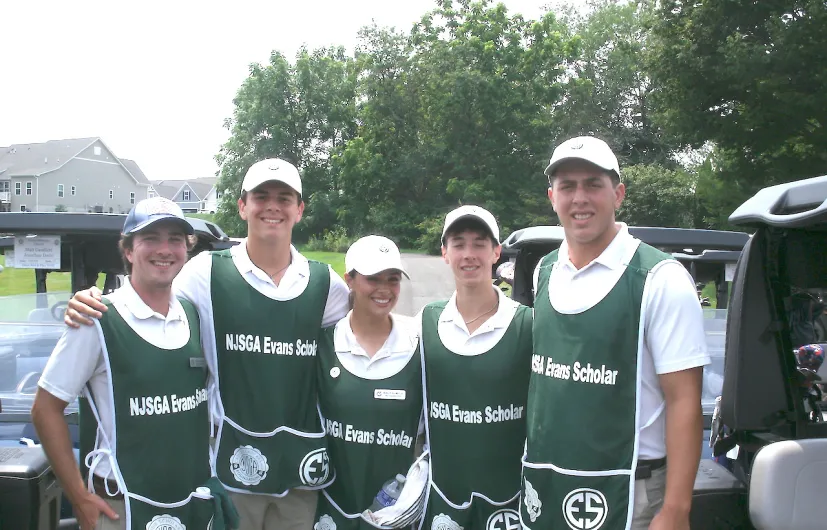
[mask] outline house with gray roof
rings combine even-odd
[[[221,194],[216,190],[217,177],[183,180],[156,180],[151,182],[155,193],[177,203],[185,213],[215,213]]]
[[[85,212],[127,213],[136,202],[149,196],[151,184],[136,162],[131,160],[118,158],[100,138],[81,138],[77,139],[52,140],[43,143],[17,144],[0,148],[0,211],[24,211],[41,212],[56,211]]]

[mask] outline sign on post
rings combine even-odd
[[[14,267],[19,268],[46,269],[60,269],[61,265],[61,240],[60,236],[50,236],[39,235],[31,237],[21,236],[15,236],[14,251]]]

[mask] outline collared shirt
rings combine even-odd
[[[212,255],[208,252],[202,252],[191,259],[182,269],[173,282],[173,289],[176,294],[192,302],[198,310],[201,323],[202,344],[211,372],[215,373],[216,343],[211,292],[211,279]],[[278,301],[291,300],[302,294],[309,283],[309,261],[291,245],[290,249],[291,261],[278,285],[263,271],[252,263],[247,250],[247,238],[243,242],[231,248],[230,252],[235,266],[246,282],[263,295]],[[347,314],[349,289],[341,277],[328,267],[330,278],[329,292],[322,320],[322,327],[332,326]]]
[[[108,438],[111,438],[114,420],[107,370],[100,337],[96,326],[82,326],[78,329],[66,327],[46,365],[38,383],[40,387],[54,396],[68,403],[74,401],[88,382],[95,397],[95,404],[101,417],[102,427]],[[166,316],[154,311],[143,301],[127,280],[121,287],[106,296],[112,303],[114,308],[125,321],[142,339],[159,348],[169,350],[182,348],[190,338],[189,324],[181,303],[172,295],[170,299],[169,310]],[[96,470],[96,475],[107,476],[110,465],[105,459]],[[106,443],[101,440],[102,446]]]
[[[352,330],[350,323],[351,312],[336,324],[334,332],[334,346],[338,359],[344,368],[354,375],[362,379],[375,380],[388,378],[400,372],[417,352],[418,337],[416,331],[412,326],[405,324],[391,313],[392,326],[391,332],[380,349],[371,358],[359,343]]]
[[[452,294],[439,318],[438,327],[439,337],[446,348],[459,355],[470,356],[479,355],[488,351],[503,338],[520,304],[512,299],[506,297],[500,289],[492,286],[498,297],[498,307],[496,312],[485,320],[473,333],[469,331],[464,319],[457,309],[456,299],[457,293]],[[414,318],[417,325],[421,327],[422,311]],[[480,313],[487,308],[479,308]]]
[[[417,359],[412,361],[412,357],[419,352],[418,345],[418,331],[414,324],[406,322],[391,313],[392,327],[391,332],[380,349],[371,358],[359,343],[352,330],[350,323],[351,312],[336,324],[334,331],[334,346],[338,360],[347,371],[360,378],[370,380],[378,380],[394,376],[407,366],[409,362],[421,362]],[[418,428],[418,435],[424,434],[424,415],[420,420]]]
[[[642,312],[645,316],[641,379],[639,428],[645,424],[665,402],[658,375],[708,365],[711,361],[707,349],[703,325],[703,315],[692,278],[683,265],[675,260],[659,263],[651,272],[644,293]],[[556,311],[566,314],[575,314],[593,306],[607,295],[619,280],[638,247],[640,241],[630,235],[626,224],[618,223],[619,231],[607,248],[592,262],[578,270],[569,259],[568,244],[564,241],[560,246],[558,260],[553,267],[549,279],[549,300]],[[641,432],[639,459],[655,459],[665,456],[665,413],[661,413],[659,417]],[[534,290],[536,294],[540,263],[534,273]]]

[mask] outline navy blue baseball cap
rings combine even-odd
[[[186,234],[191,235],[194,233],[193,227],[186,219],[180,207],[174,202],[168,199],[161,197],[153,197],[139,202],[132,208],[127,217],[123,228],[122,233],[126,235],[135,233],[146,228],[156,222],[168,219],[174,219],[179,221]]]

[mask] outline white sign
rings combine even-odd
[[[725,281],[729,282],[733,281],[735,273],[736,265],[736,264],[731,263],[727,263],[725,266]]]
[[[15,236],[14,253],[15,268],[54,269],[59,269],[61,266],[60,251],[61,247],[61,240],[60,236],[47,236],[40,235],[32,237],[20,236]]]
[[[4,254],[5,256],[5,267],[8,268],[13,268],[15,267],[14,262],[14,255],[15,255],[13,250],[6,249]]]

